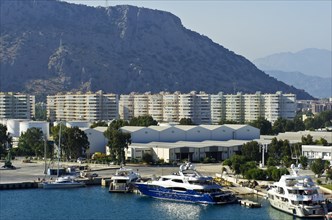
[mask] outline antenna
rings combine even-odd
[[[108,8],[109,6],[108,0],[105,0],[105,7]]]

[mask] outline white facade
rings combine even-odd
[[[330,161],[332,162],[332,146],[328,146],[312,145],[302,145],[302,155],[307,157],[310,160],[320,159]]]
[[[171,94],[166,93],[164,94],[163,95],[163,121],[166,122],[179,122],[179,109],[178,102],[179,102],[177,93]]]
[[[258,92],[254,94],[243,94],[241,93],[224,95],[223,93],[213,94],[207,94],[203,92],[198,93],[194,91],[184,94],[176,92],[172,94],[168,93],[150,94],[151,93],[140,94],[120,95],[120,102],[119,114],[121,119],[130,120],[133,116],[137,117],[139,116],[150,115],[159,122],[178,122],[183,118],[191,119],[196,124],[217,124],[222,120],[228,120],[240,123],[248,122],[256,120],[260,117],[265,118],[273,124],[279,117],[287,119],[294,119],[296,111],[296,96],[293,94],[282,94],[282,92],[278,92],[274,94],[262,94]],[[133,112],[132,117],[130,112]]]
[[[242,93],[238,93],[235,95],[225,95],[226,103],[226,120],[238,122],[243,123],[244,121],[244,101]]]
[[[28,120],[34,117],[35,115],[35,96],[27,95],[27,94],[8,92],[9,93],[0,92],[0,119],[28,119]]]
[[[225,120],[226,118],[226,109],[225,98],[222,92],[219,93],[215,95],[210,95],[211,105],[211,123],[214,124],[218,124],[221,120]]]
[[[180,125],[168,126],[152,126],[146,127],[130,126],[126,126],[121,128],[122,131],[130,133],[131,135],[132,142],[138,143],[161,142],[193,141],[203,141],[207,140],[222,141],[226,141],[235,139],[240,140],[251,140],[260,138],[260,130],[256,128],[249,125],[240,125],[226,124],[224,125],[211,125],[189,126]]]
[[[179,120],[181,120],[183,118],[192,119],[190,120],[194,121],[194,93],[190,93],[186,94],[180,94],[179,97]]]
[[[157,121],[163,121],[163,98],[162,94],[154,94],[148,96],[148,115],[152,116],[153,119]]]
[[[119,106],[119,115],[120,119],[129,120],[131,120],[134,116],[134,95],[132,94],[128,94],[130,95],[120,95]]]
[[[134,97],[134,117],[144,116],[148,115],[149,112],[148,111],[148,94],[135,94]]]
[[[89,143],[89,148],[87,151],[88,157],[91,157],[91,155],[97,152],[106,153],[106,147],[109,139],[105,138],[104,133],[107,129],[107,127],[97,127],[95,128],[86,128],[81,130],[87,135]]]
[[[244,107],[245,105],[244,114],[244,121],[248,122],[256,120],[260,117],[264,117],[264,106],[263,102],[264,102],[263,98],[260,92],[255,93],[257,94],[245,94],[244,97]]]
[[[49,139],[49,122],[43,121],[22,121],[19,123],[20,135],[28,130],[28,129],[33,128],[38,128],[42,131],[44,136],[46,136],[47,139]]]
[[[193,121],[197,124],[211,124],[211,104],[210,95],[202,92],[195,94],[194,107],[194,117]]]
[[[119,110],[118,107],[118,95],[114,94],[105,94],[101,91],[97,91],[99,92],[93,93],[89,92],[84,94],[80,93],[74,93],[60,94],[53,96],[47,96],[47,115],[50,120],[53,121],[61,120],[66,121],[85,120],[95,122],[93,121],[108,120],[117,119]]]

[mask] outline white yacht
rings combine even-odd
[[[285,175],[281,176],[279,182],[275,182],[267,192],[269,201],[272,207],[273,207],[297,217],[303,217],[307,218],[316,217],[323,217],[327,212],[327,208],[325,203],[325,199],[323,194],[319,193],[319,187],[315,185],[312,179],[308,176],[302,176],[298,175],[298,171],[292,164],[293,173],[290,175]]]
[[[85,186],[85,183],[81,182],[78,182],[74,180],[74,177],[69,176],[65,176],[63,177],[59,177],[54,181],[44,182],[42,185],[44,189],[57,189],[70,188],[74,188],[81,187]]]
[[[133,185],[131,184],[141,178],[140,177],[139,173],[135,172],[131,169],[130,169],[122,167],[121,168],[117,170],[115,175],[113,176],[112,176],[109,188],[109,192],[122,192],[126,193],[127,192],[131,192],[133,189]]]
[[[232,203],[236,201],[237,199],[233,193],[221,190],[222,187],[213,182],[211,177],[200,174],[191,163],[187,163],[180,166],[179,172],[168,175],[162,176],[157,180],[153,180],[146,182],[135,182],[134,184],[141,193],[148,196],[160,199],[172,200],[179,201],[196,203],[213,204],[219,204]]]

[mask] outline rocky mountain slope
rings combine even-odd
[[[173,91],[189,92],[193,90],[214,93],[221,91],[231,93],[239,91],[250,93],[257,91],[272,93],[280,90],[286,93],[295,93],[301,99],[308,99],[313,98],[307,93],[285,84],[267,75],[246,59],[213,42],[207,37],[187,29],[182,25],[179,18],[167,12],[124,5],[120,6],[104,8],[97,8],[51,0],[46,1],[32,0],[17,1],[7,0],[1,0],[1,13],[0,60],[1,64],[0,91],[19,91],[37,95],[38,100],[44,98],[47,93],[51,95],[61,91],[94,91],[99,90],[116,93]]]

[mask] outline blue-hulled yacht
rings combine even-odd
[[[140,191],[140,193],[154,198],[187,202],[209,204],[220,204],[233,203],[237,200],[236,196],[232,193],[227,191],[223,191],[221,186],[213,182],[213,178],[208,176],[204,176],[198,172],[195,168],[193,164],[189,163],[180,166],[179,172],[169,175],[162,176],[156,180],[150,180],[146,182],[135,182],[134,184],[136,188]]]

